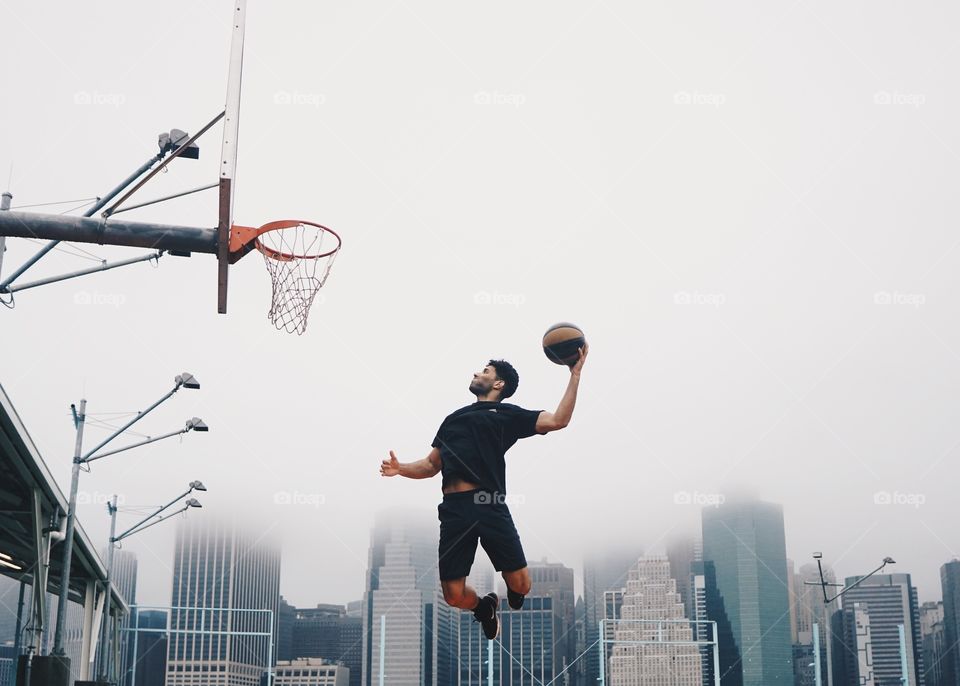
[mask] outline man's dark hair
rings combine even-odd
[[[494,368],[497,378],[503,381],[504,385],[500,395],[501,400],[511,397],[515,392],[519,384],[519,375],[513,366],[508,362],[504,360],[490,360],[488,365]]]

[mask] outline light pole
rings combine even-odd
[[[64,632],[68,599],[74,535],[76,503],[80,467],[106,455],[95,455],[98,451],[176,393],[180,388],[199,389],[199,383],[192,374],[185,372],[176,376],[174,388],[146,409],[142,411],[86,454],[82,454],[82,439],[86,416],[86,399],[81,399],[79,415],[72,404],[71,408],[77,433],[73,461],[64,546],[60,590],[52,655],[65,659],[64,640]],[[192,430],[199,431],[207,431],[208,427],[197,417],[187,421],[185,428],[179,431],[148,439],[105,454],[112,454],[160,440],[171,436],[184,434]]]
[[[111,665],[115,661],[110,653],[109,646],[112,634],[107,629],[110,613],[111,600],[110,587],[115,544],[124,539],[143,530],[190,509],[203,507],[194,497],[187,500],[183,508],[153,521],[150,521],[195,490],[200,491],[208,490],[201,481],[190,481],[187,490],[140,521],[119,535],[115,536],[117,505],[117,498],[115,494],[107,507],[111,517],[110,534],[107,552],[107,570],[105,584],[105,594],[104,612],[101,626],[99,672],[101,681],[109,681],[112,672]]]

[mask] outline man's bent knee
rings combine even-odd
[[[524,567],[523,569],[503,573],[503,578],[509,589],[522,595],[527,595],[531,591],[532,583],[528,568]]]
[[[461,580],[441,581],[442,590],[444,599],[447,604],[454,607],[461,607],[465,597],[465,579],[459,579]]]

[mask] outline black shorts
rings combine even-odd
[[[497,571],[514,571],[526,567],[526,560],[517,531],[508,508],[502,498],[483,490],[472,490],[458,493],[444,494],[443,501],[438,507],[438,516],[440,521],[439,568],[440,580],[453,580],[467,577],[474,560],[478,541],[484,549]]]

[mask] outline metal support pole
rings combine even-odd
[[[52,654],[58,656],[65,656],[64,645],[64,632],[69,590],[75,522],[75,515],[82,446],[83,430],[85,422],[86,399],[82,399],[76,421],[76,434],[75,451],[73,461],[70,492],[68,506],[66,532],[64,541],[63,562],[53,650]]]
[[[110,676],[110,665],[112,661],[110,655],[111,635],[108,627],[110,618],[111,600],[111,591],[110,587],[114,548],[114,540],[116,527],[117,495],[115,494],[108,506],[111,519],[106,565],[106,576],[104,588],[105,597],[104,604],[104,611],[100,637],[99,666],[98,673],[102,681],[108,681]]]
[[[899,651],[900,655],[901,673],[900,681],[903,686],[909,686],[910,684],[906,651],[905,628],[903,624],[898,624]]]
[[[268,632],[269,632],[268,647],[268,656],[267,665],[268,675],[267,686],[273,686],[273,679],[274,675],[273,670],[273,650],[274,646],[273,639],[274,614],[271,610],[268,615],[269,619]]]
[[[721,682],[721,678],[719,660],[719,647],[717,623],[714,621],[712,624],[713,656],[713,662],[714,682],[715,686],[720,686]]]
[[[24,605],[25,589],[25,580],[21,578],[20,583],[17,615],[15,628],[14,645],[14,654],[13,663],[15,666],[20,656],[21,644],[22,618]],[[13,686],[15,679],[15,671],[11,671],[10,678],[6,686]]]
[[[379,654],[379,686],[384,686],[385,682],[385,669],[384,665],[385,655],[385,644],[386,632],[385,615],[381,615],[380,620],[380,631]]]
[[[819,623],[813,623],[812,628],[812,632],[814,656],[815,682],[815,686],[822,686],[821,667],[820,650]]]
[[[133,643],[133,661],[130,669],[132,673],[130,679],[130,686],[135,686],[136,682],[137,668],[140,660],[138,652],[139,623],[140,621],[139,612],[139,608],[133,606],[131,608],[133,620],[133,626],[135,627]]]
[[[13,195],[9,191],[5,191],[0,197],[0,211],[9,211]],[[5,244],[6,236],[0,236],[0,276],[2,276],[2,266],[5,249]]]
[[[14,293],[32,288],[91,274],[105,271],[124,266],[156,259],[159,260],[163,253],[159,251],[134,258],[125,259],[114,262],[108,262],[104,261],[100,265],[64,274],[45,278],[19,285],[8,287],[6,293]]]
[[[599,673],[601,686],[605,686],[605,671],[606,649],[604,621],[602,619],[599,623],[599,634],[600,638],[598,643],[600,654]]]
[[[152,156],[134,172],[94,204],[83,216],[90,217],[94,214],[156,163],[164,156],[165,150]],[[0,283],[0,292],[4,292],[9,285],[44,256],[59,244],[60,240],[52,240],[7,278]]]
[[[216,252],[217,229],[111,219],[92,218],[47,214],[8,211],[0,213],[0,234],[15,237],[51,239],[56,242],[65,241],[103,245],[111,245],[212,254]],[[0,292],[6,292],[12,277],[0,285]]]
[[[493,641],[488,641],[488,665],[487,686],[493,686],[494,682],[494,665],[493,661],[494,657],[493,645]]]

